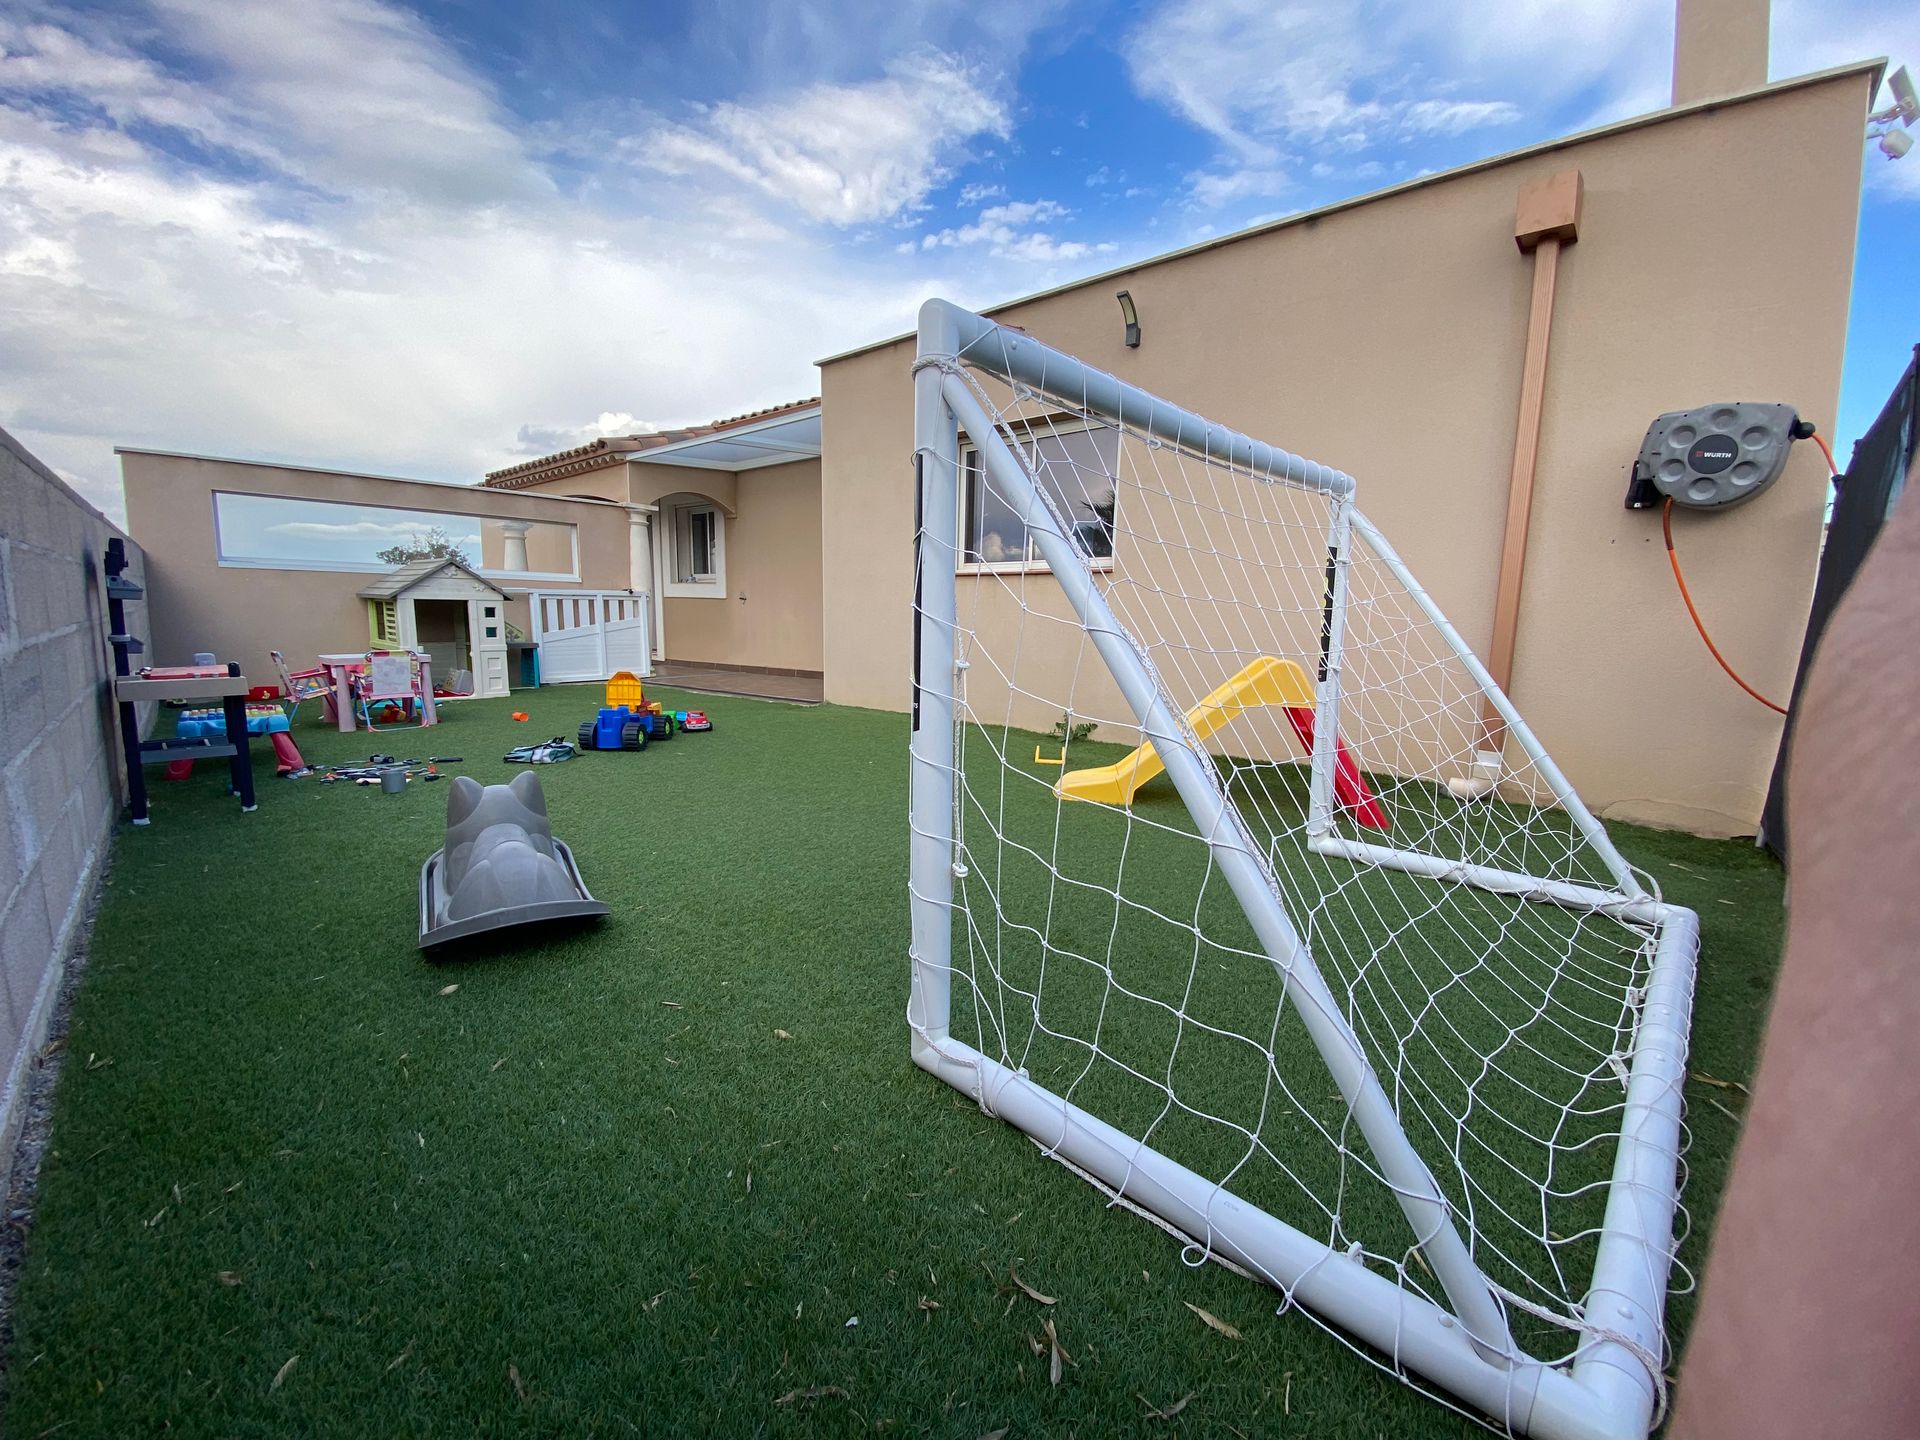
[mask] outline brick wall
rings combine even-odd
[[[103,547],[119,530],[0,430],[0,1188],[4,1184],[27,1086],[66,963],[84,920],[99,871],[108,851],[123,782],[107,680],[113,666],[106,642]],[[144,601],[128,605],[131,633],[145,634]],[[140,555],[129,541],[130,579],[141,580]]]

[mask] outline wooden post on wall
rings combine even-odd
[[[1521,186],[1516,206],[1515,241],[1521,251],[1533,255],[1532,286],[1504,533],[1499,566],[1488,670],[1502,691],[1510,691],[1539,441],[1559,261],[1562,249],[1577,239],[1583,180],[1578,170],[1567,170]],[[1483,707],[1484,751],[1497,758],[1504,745],[1506,725],[1489,701]]]

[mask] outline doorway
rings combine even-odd
[[[468,600],[419,598],[413,601],[416,646],[430,657],[436,689],[457,689],[454,683],[457,672],[467,672],[469,686],[474,669]]]

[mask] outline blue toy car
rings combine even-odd
[[[582,723],[578,732],[578,749],[583,750],[643,750],[650,741],[663,741],[672,737],[673,727],[671,718],[648,711],[637,711],[624,705],[601,708],[594,719]]]

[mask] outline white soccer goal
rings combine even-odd
[[[1673,1266],[1697,918],[1643,885],[1464,642],[1357,506],[1350,477],[1234,432],[943,301],[922,308],[915,379],[918,510],[911,789],[912,1039],[914,1058],[1113,1196],[1186,1238],[1189,1263],[1219,1257],[1249,1271],[1398,1376],[1512,1432],[1587,1439],[1644,1436],[1665,1403],[1663,1309]]]

